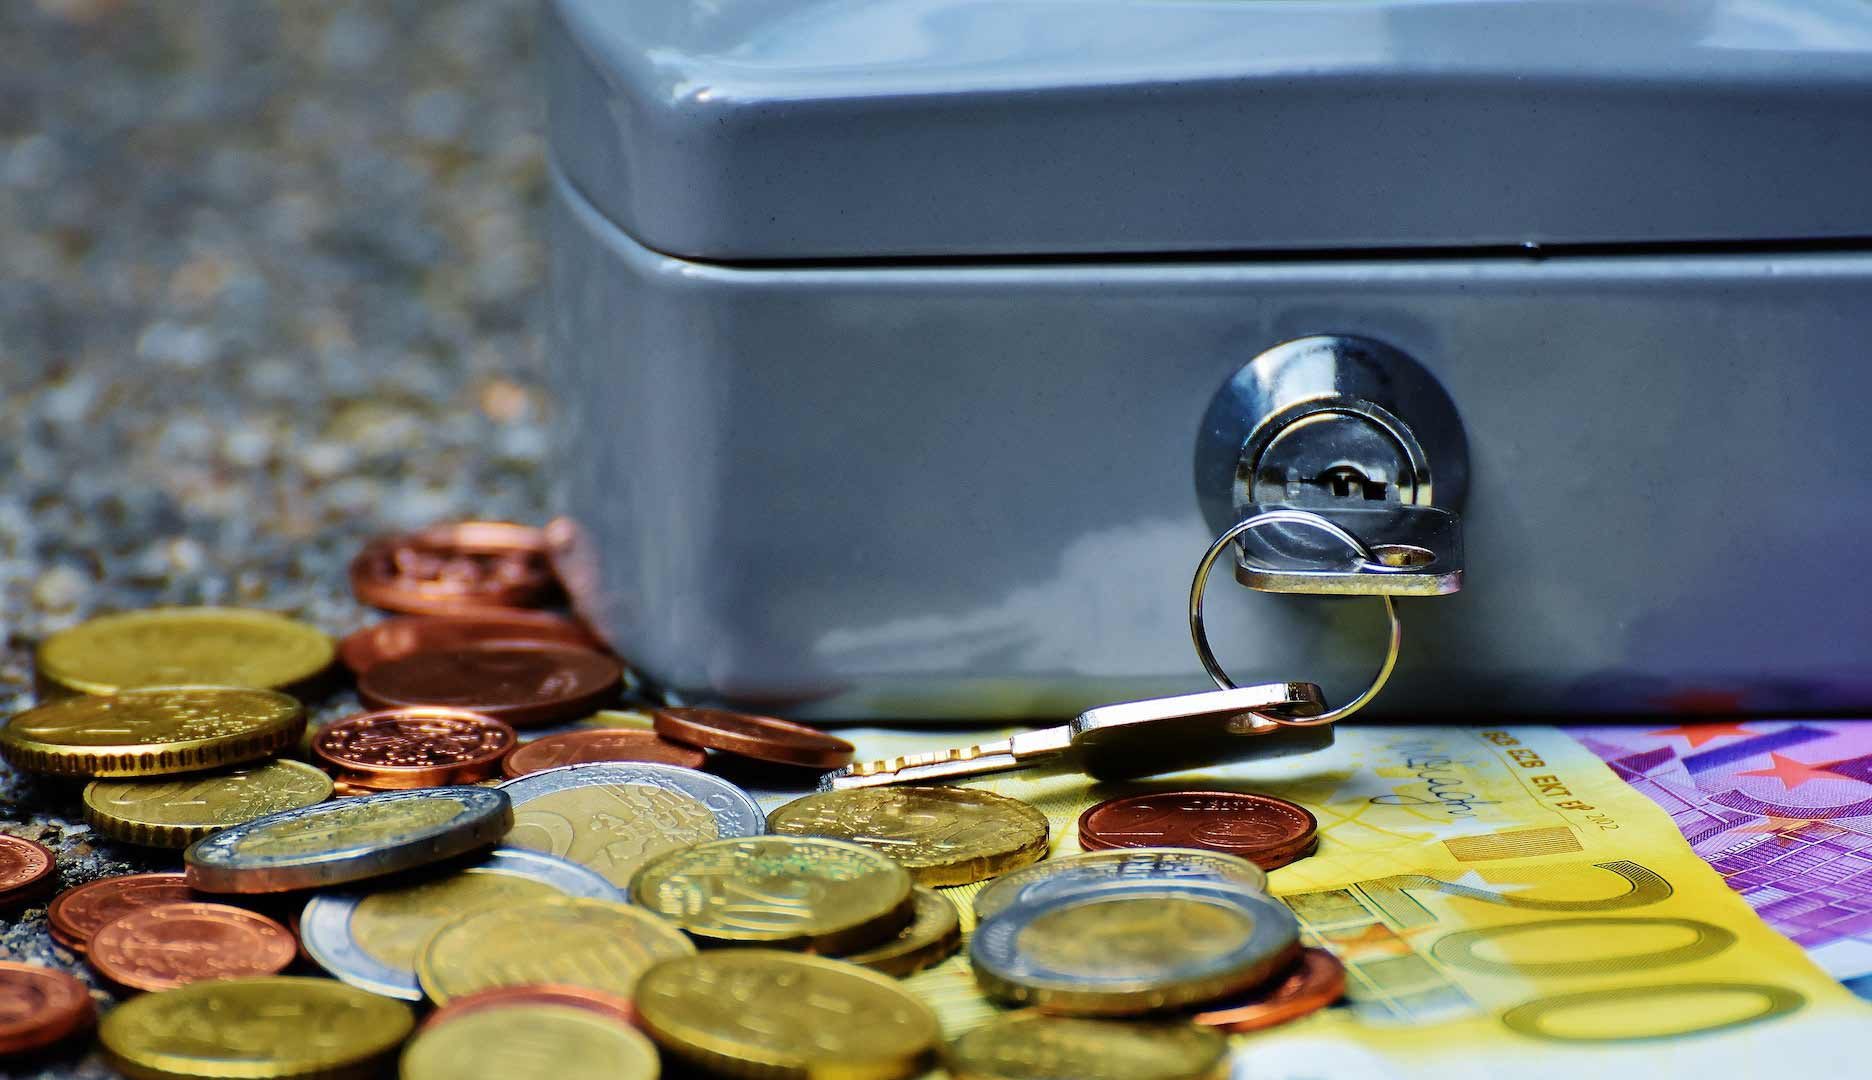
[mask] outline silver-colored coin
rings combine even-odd
[[[968,954],[978,982],[991,997],[1010,1003],[1040,1005],[1053,1012],[1116,1015],[1163,1011],[1214,999],[1262,983],[1289,967],[1300,952],[1297,919],[1284,904],[1261,892],[1235,884],[1162,880],[1098,885],[1005,908],[977,927]]]
[[[1065,895],[1089,887],[1113,883],[1148,883],[1167,880],[1231,883],[1266,892],[1267,873],[1251,861],[1234,855],[1191,848],[1152,847],[1105,850],[1055,858],[1024,867],[996,878],[978,893],[972,905],[978,922],[984,922],[1010,905]]]
[[[598,872],[618,887],[627,889],[631,876],[648,860],[667,851],[705,841],[762,835],[767,829],[764,814],[748,792],[714,775],[674,765],[632,762],[599,762],[564,766],[517,777],[499,786],[513,800],[515,823],[502,843],[568,858]]]
[[[361,989],[402,1000],[421,1001],[423,996],[414,962],[428,936],[450,920],[476,907],[526,900],[541,887],[569,896],[622,902],[624,894],[596,872],[565,859],[526,849],[496,848],[482,862],[459,871],[389,890],[326,892],[314,896],[305,906],[298,926],[305,951],[332,976]]]
[[[195,842],[183,854],[189,886],[205,892],[268,893],[341,884],[408,870],[493,845],[512,826],[511,800],[499,789],[475,786],[451,786],[356,797],[273,813],[229,828]]]

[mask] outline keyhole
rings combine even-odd
[[[1369,479],[1359,469],[1345,464],[1328,470],[1319,479],[1335,496],[1342,498],[1361,498],[1368,501],[1384,501],[1388,495],[1389,483]]]

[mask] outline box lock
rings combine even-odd
[[[1278,525],[1245,533],[1239,540],[1235,575],[1242,584],[1264,591],[1341,594],[1438,595],[1459,590],[1464,562],[1458,513],[1467,485],[1467,442],[1453,403],[1435,378],[1411,357],[1382,342],[1350,336],[1318,335],[1288,341],[1256,356],[1217,392],[1205,416],[1196,452],[1196,487],[1208,524],[1217,531],[1269,509],[1298,509],[1317,514],[1361,540],[1372,557],[1360,558],[1318,529]]]

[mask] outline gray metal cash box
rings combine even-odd
[[[1379,710],[1460,714],[1645,713],[1697,708],[1832,712],[1872,706],[1872,576],[1865,571],[1872,496],[1872,5],[1856,0],[716,0],[554,0],[544,20],[552,153],[551,364],[562,411],[566,568],[581,608],[625,655],[666,687],[827,718],[1031,717],[1209,685],[1191,649],[1184,605],[1195,560],[1246,508],[1288,504],[1386,521],[1442,511],[1460,526],[1462,591],[1404,601],[1404,657]],[[1341,697],[1367,679],[1382,642],[1370,600],[1251,592],[1218,575],[1208,600],[1214,646],[1239,681],[1314,680]]]

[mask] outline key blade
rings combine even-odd
[[[1070,746],[1071,734],[1066,726],[1058,726],[1018,734],[1008,739],[951,749],[906,755],[867,762],[857,762],[826,774],[819,781],[819,790],[826,791],[905,783],[931,783],[1026,767],[1035,761],[1061,753]]]

